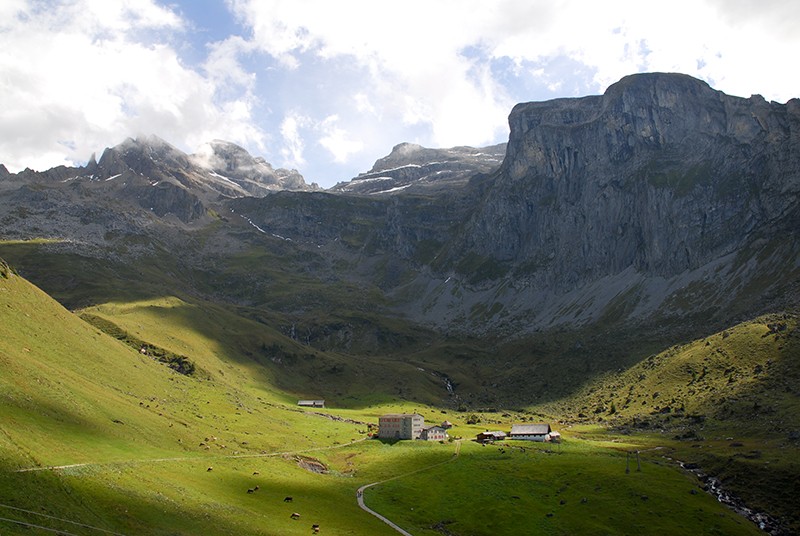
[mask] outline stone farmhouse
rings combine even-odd
[[[430,441],[444,441],[448,439],[448,434],[446,429],[441,426],[431,426],[423,429],[420,435],[419,439]]]
[[[378,437],[386,439],[419,439],[424,427],[424,418],[418,414],[387,414],[379,417],[379,426]]]

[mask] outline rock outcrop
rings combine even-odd
[[[797,209],[800,190],[800,105],[768,104],[758,96],[747,99],[727,96],[686,75],[633,75],[610,87],[604,96],[517,105],[510,115],[511,136],[501,174],[464,238],[466,247],[502,262],[535,262],[552,275],[547,281],[570,287],[589,277],[602,277],[631,267],[647,274],[667,276],[690,270],[742,247],[757,229],[786,228]]]

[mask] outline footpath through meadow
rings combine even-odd
[[[364,485],[358,489],[356,494],[358,505],[364,510],[382,521],[404,536],[413,536],[412,534],[400,527],[389,519],[368,507],[364,501],[364,491],[368,488],[379,485],[383,483],[402,478],[425,471],[426,471],[450,462],[457,458],[460,453],[461,443],[459,439],[455,443],[455,450],[452,457],[441,462],[400,475],[387,479]]]

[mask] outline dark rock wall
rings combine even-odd
[[[757,96],[747,99],[727,96],[686,75],[633,75],[610,87],[605,95],[516,105],[509,118],[511,132],[502,172],[463,236],[463,247],[502,262],[534,266],[544,283],[567,288],[586,278],[597,278],[632,267],[647,274],[667,276],[693,269],[741,247],[755,232],[781,226],[781,219],[797,207],[800,150],[796,139],[800,120],[796,104],[769,104]]]

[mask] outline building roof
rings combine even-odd
[[[478,434],[479,435],[487,436],[500,437],[506,437],[506,433],[502,431],[486,431]]]
[[[518,424],[512,425],[511,435],[545,435],[551,431],[549,423],[539,423],[537,424]]]
[[[418,417],[422,418],[422,416],[418,414],[385,414],[380,416],[382,417],[380,418],[388,418],[386,417],[394,418],[401,417],[399,418],[408,417]]]
[[[324,400],[320,399],[315,399],[317,400],[298,400],[298,405],[305,405],[320,404],[324,404]]]

